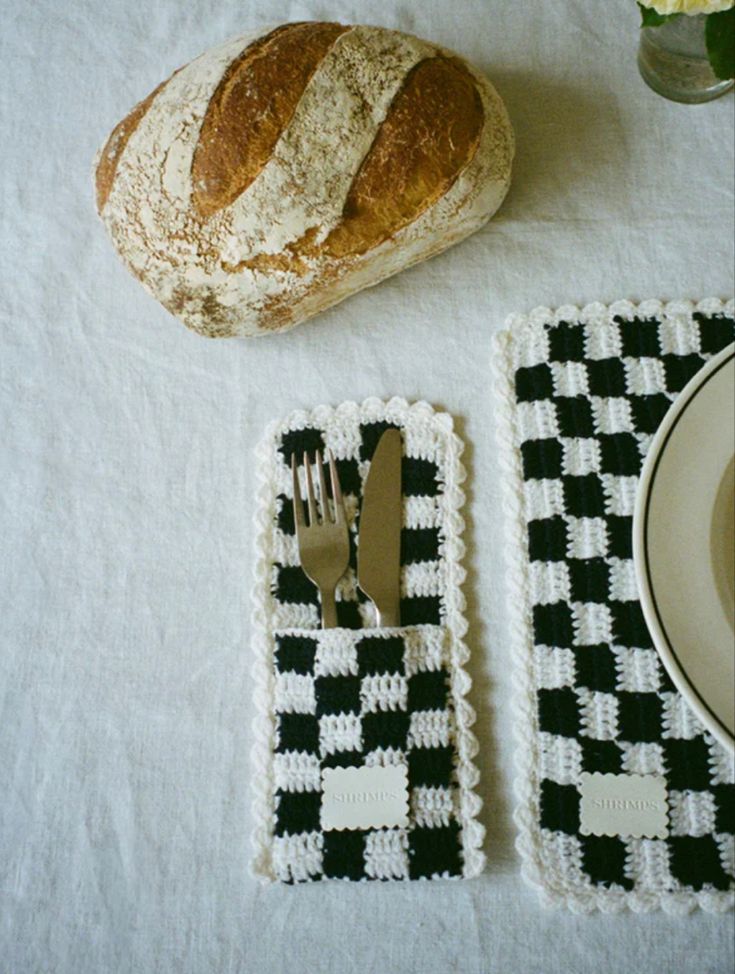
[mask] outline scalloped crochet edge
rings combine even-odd
[[[512,382],[513,367],[512,346],[529,328],[571,320],[587,323],[611,321],[615,316],[628,317],[691,315],[695,312],[735,315],[735,301],[710,298],[695,303],[688,300],[670,301],[646,300],[637,304],[624,300],[610,304],[592,303],[580,308],[567,304],[554,310],[538,306],[527,315],[513,314],[506,319],[505,328],[493,337],[491,367],[493,375],[496,416],[496,436],[503,475],[503,509],[506,520],[507,600],[512,653],[516,660],[513,681],[514,703],[514,738],[516,743],[514,788],[517,803],[513,814],[517,829],[516,848],[521,858],[521,875],[526,883],[537,890],[544,906],[555,908],[565,907],[574,913],[587,914],[592,912],[617,913],[626,910],[640,914],[660,909],[669,914],[686,914],[698,908],[711,913],[724,913],[735,906],[735,894],[731,891],[632,892],[571,886],[550,872],[543,861],[539,835],[538,733],[533,665],[533,635],[529,589],[529,562],[526,541],[522,471],[515,419],[515,401]]]
[[[253,823],[251,873],[265,883],[277,881],[272,862],[273,781],[272,752],[275,739],[275,723],[272,708],[274,686],[272,641],[268,634],[274,629],[269,580],[270,554],[273,548],[276,488],[273,452],[276,438],[284,432],[311,424],[318,425],[341,415],[360,422],[392,421],[405,428],[430,424],[446,438],[445,523],[445,554],[447,567],[446,616],[445,625],[451,636],[451,689],[457,728],[459,803],[457,817],[461,826],[463,861],[462,878],[474,878],[484,870],[485,855],[482,849],[486,829],[477,818],[483,802],[475,790],[480,776],[474,760],[479,748],[472,728],[477,715],[466,698],[473,682],[463,667],[471,657],[464,640],[468,627],[465,616],[466,602],[461,587],[467,573],[462,564],[466,548],[462,537],[465,525],[461,510],[466,498],[461,486],[467,475],[461,460],[464,445],[454,431],[450,414],[436,411],[424,400],[410,404],[399,396],[386,401],[373,397],[360,403],[348,401],[336,407],[318,406],[311,411],[295,410],[283,420],[270,423],[256,450],[256,555],[252,596],[252,638],[255,711],[252,729],[251,767],[254,775],[252,809]]]

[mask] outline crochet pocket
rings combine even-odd
[[[353,880],[457,877],[465,874],[465,847],[478,823],[471,822],[474,796],[465,791],[475,770],[464,760],[459,728],[466,722],[465,675],[452,655],[452,638],[446,626],[422,625],[380,629],[288,629],[275,631],[273,644],[271,765],[269,771],[270,864],[274,878],[290,883],[327,878]],[[406,770],[408,814],[405,826],[385,828],[325,829],[322,822],[323,774],[327,769],[386,767],[392,765]]]

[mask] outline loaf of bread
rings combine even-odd
[[[308,22],[287,24],[233,40],[207,52],[175,73],[138,104],[114,129],[97,156],[95,167],[97,209],[121,257],[146,288],[185,324],[204,336],[250,336],[285,330],[356,292],[440,251],[478,229],[498,208],[508,188],[514,142],[505,106],[486,78],[456,54],[404,33],[373,27]]]

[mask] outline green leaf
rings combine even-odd
[[[735,78],[735,7],[723,12],[707,15],[705,27],[705,36],[708,55],[709,60],[716,77],[723,80]]]
[[[670,14],[660,14],[652,8],[644,6],[640,3],[637,3],[641,13],[641,26],[644,28],[659,26],[682,15],[678,13]]]

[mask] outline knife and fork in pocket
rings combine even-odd
[[[400,547],[402,512],[401,461],[402,447],[400,430],[391,427],[382,434],[373,456],[364,489],[360,520],[357,557],[357,576],[359,588],[374,602],[378,627],[400,626]],[[302,569],[319,590],[322,628],[337,627],[335,591],[339,580],[347,570],[349,559],[348,527],[337,469],[331,450],[327,452],[330,476],[332,501],[330,505],[321,451],[316,451],[315,458],[319,490],[317,498],[308,454],[304,453],[303,462],[307,498],[306,511],[302,497],[296,457],[292,455],[293,499],[294,520]]]

